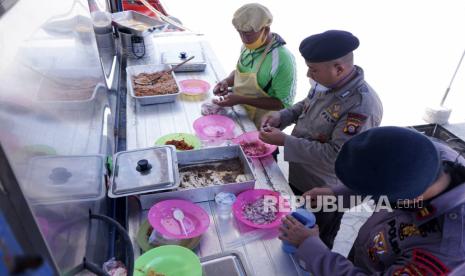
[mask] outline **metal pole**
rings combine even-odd
[[[450,90],[452,84],[454,80],[462,62],[465,55],[465,49],[462,55],[455,71],[449,84],[441,101],[440,106],[444,106],[443,105],[447,97]]]

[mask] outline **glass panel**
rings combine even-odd
[[[95,243],[108,240],[108,235],[91,239],[101,228],[88,221],[89,210],[95,213],[105,213],[105,184],[103,180],[103,156],[110,155],[114,152],[113,131],[116,95],[106,88],[113,85],[102,70],[103,54],[107,55],[107,67],[112,67],[114,52],[112,32],[105,21],[106,1],[54,0],[47,1],[21,0],[0,17],[0,141],[18,180],[32,208],[42,232],[60,269],[64,272],[81,263],[84,256],[100,265],[107,252],[104,243],[92,246],[102,251],[89,250],[89,240]],[[110,48],[99,51],[97,41],[102,41]],[[101,31],[102,38],[96,36],[95,29]]]

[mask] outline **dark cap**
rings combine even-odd
[[[325,32],[307,37],[301,43],[299,47],[300,52],[307,62],[316,62],[314,63],[329,61],[342,57],[359,47],[359,39],[350,33],[350,32],[338,30],[330,30]]]
[[[439,153],[432,141],[424,135],[414,130],[398,127],[379,127],[370,129],[355,136],[344,144],[339,153],[335,163],[335,171],[338,178],[349,188],[362,195],[371,195],[375,197],[386,195],[392,203],[400,199],[413,199],[422,194],[431,184],[435,182],[441,170],[441,165]]]

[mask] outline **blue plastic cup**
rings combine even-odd
[[[291,213],[292,216],[307,227],[308,228],[313,228],[316,223],[316,220],[315,215],[311,212],[303,208],[298,208],[295,212]],[[283,241],[282,248],[283,251],[289,254],[294,254],[297,250],[298,249],[294,246],[285,241]]]

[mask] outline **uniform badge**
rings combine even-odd
[[[383,232],[378,232],[374,237],[370,247],[368,249],[368,254],[370,259],[374,262],[378,260],[378,256],[383,254],[387,252],[387,246]]]
[[[357,134],[360,130],[360,127],[364,125],[367,119],[367,116],[361,114],[355,113],[348,113],[347,119],[346,121],[346,125],[344,128],[343,132],[348,135],[353,135]]]
[[[408,237],[415,236],[423,236],[423,233],[413,224],[407,224],[401,223],[399,229],[399,236],[400,240],[403,240]]]
[[[335,104],[325,110],[336,120],[340,118],[341,105],[339,104]]]
[[[416,215],[417,220],[421,220],[419,221],[426,219],[430,217],[434,214],[436,210],[435,210],[434,206],[430,205],[427,205],[418,211]]]

